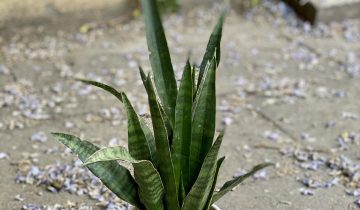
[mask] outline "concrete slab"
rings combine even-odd
[[[326,151],[324,157],[345,155],[359,164],[358,155],[359,145],[357,140],[349,145],[350,149],[332,154],[332,150],[338,147],[337,136],[344,131],[358,133],[360,87],[357,79],[351,79],[324,55],[333,48],[339,49],[341,54],[360,45],[358,41],[352,47],[342,39],[308,39],[303,42],[321,52],[316,55],[304,47],[286,39],[279,28],[273,27],[269,21],[246,21],[231,12],[224,28],[222,60],[217,82],[218,92],[218,124],[226,122],[228,126],[221,153],[228,156],[219,176],[219,186],[235,174],[265,160],[278,163],[278,167],[266,169],[265,180],[250,179],[217,203],[223,209],[310,209],[315,210],[332,209],[337,210],[356,209],[354,202],[357,198],[346,195],[342,182],[331,188],[314,189],[315,196],[303,196],[298,189],[307,187],[298,180],[309,174],[321,177],[323,182],[329,180],[329,169],[324,166],[315,172],[299,167],[300,162],[291,155],[285,156],[278,150],[289,147],[293,147],[296,142],[302,142],[301,147],[309,146]],[[147,106],[144,91],[137,72],[136,62],[140,61],[146,70],[150,70],[144,35],[143,24],[139,19],[113,28],[107,28],[77,36],[85,38],[83,43],[71,38],[63,39],[61,35],[54,37],[58,44],[53,47],[57,50],[70,49],[67,54],[57,54],[47,59],[35,59],[20,55],[21,59],[16,60],[9,67],[18,79],[26,79],[32,81],[34,89],[31,93],[49,102],[56,102],[56,108],[45,106],[52,103],[28,103],[24,104],[54,110],[53,118],[42,121],[31,121],[13,115],[13,111],[18,109],[19,105],[0,109],[0,120],[5,121],[18,120],[30,121],[23,129],[0,130],[0,152],[7,152],[12,160],[20,160],[23,153],[40,153],[38,166],[57,163],[66,163],[75,157],[61,151],[53,154],[44,153],[45,150],[61,146],[47,133],[54,131],[70,133],[81,136],[100,146],[108,145],[109,141],[115,137],[119,140],[119,144],[127,143],[126,120],[120,104],[115,98],[101,90],[86,91],[85,86],[74,84],[70,77],[61,77],[62,70],[58,68],[58,64],[69,64],[74,76],[100,79],[126,92],[137,110]],[[191,16],[171,15],[165,23],[178,79],[189,49],[193,51],[192,59],[200,59],[217,14],[208,9],[194,10]],[[9,209],[20,209],[22,205],[30,203],[43,204],[65,203],[67,200],[79,202],[88,201],[95,206],[88,198],[67,194],[49,194],[44,187],[15,184],[16,167],[3,158],[0,162],[0,186],[4,186],[0,196],[0,206]],[[19,52],[23,52],[21,46],[32,46],[33,51],[42,50],[47,43],[34,46],[35,41],[26,33],[27,39],[4,43],[4,49],[8,49],[7,45],[20,47]],[[42,131],[48,134],[48,141],[43,143],[32,142],[28,139],[35,133]],[[248,107],[260,107],[263,113],[276,122],[278,126]],[[330,120],[335,120],[337,124],[330,128],[325,128],[324,123]],[[300,140],[301,133],[308,133],[311,141]],[[5,51],[6,61],[14,57],[12,51]],[[13,200],[18,193],[26,200],[22,202]],[[265,135],[267,131],[274,134],[271,140]],[[286,135],[285,130],[297,138],[291,139]],[[305,100],[298,91],[304,91],[307,95]],[[37,196],[35,192],[43,192],[43,197]],[[54,112],[59,106],[62,111]],[[51,97],[62,98],[57,101]],[[111,107],[119,109],[112,112]],[[8,74],[3,81],[10,78]]]

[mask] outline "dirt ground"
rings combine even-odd
[[[227,156],[219,178],[219,186],[225,181],[249,169],[256,164],[266,161],[275,163],[276,167],[266,169],[237,188],[217,203],[222,209],[251,210],[285,209],[304,210],[339,210],[359,208],[360,168],[359,144],[360,96],[360,22],[356,20],[313,27],[303,23],[295,26],[279,5],[272,5],[241,16],[231,10],[226,20],[222,45],[222,60],[217,79],[218,128],[226,124],[227,130],[221,153]],[[95,203],[107,202],[89,194],[97,189],[86,190],[80,196],[63,188],[64,177],[79,181],[76,186],[82,187],[84,180],[81,174],[89,175],[79,166],[73,166],[74,156],[51,137],[50,132],[57,131],[75,134],[103,146],[111,144],[126,145],[126,119],[119,103],[111,96],[101,91],[75,82],[72,78],[79,77],[93,79],[110,84],[127,93],[130,99],[140,113],[147,113],[146,97],[137,69],[138,62],[148,71],[150,71],[143,22],[139,20],[108,25],[73,21],[76,30],[58,31],[45,25],[24,27],[11,30],[12,35],[1,30],[0,74],[0,209],[33,209],[37,206],[48,205],[39,209],[57,209],[53,206],[58,204],[58,209],[65,208],[68,202],[87,205],[82,209],[104,209]],[[178,79],[190,50],[192,62],[199,63],[220,7],[215,5],[212,9],[200,7],[164,18],[166,31]],[[46,175],[42,174],[62,164],[67,164],[74,168],[56,172],[61,186],[49,182],[54,171]]]

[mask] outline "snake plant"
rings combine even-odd
[[[142,7],[145,20],[146,31],[152,74],[146,75],[140,66],[139,67],[142,80],[148,96],[152,125],[146,122],[142,117],[137,114],[125,93],[117,90],[107,85],[94,81],[80,80],[84,83],[98,87],[112,94],[122,103],[127,115],[128,137],[128,148],[118,146],[101,149],[90,142],[71,135],[60,133],[52,133],[58,140],[72,150],[83,161],[85,166],[96,176],[114,193],[120,198],[141,210],[207,210],[224,195],[245,179],[270,164],[264,163],[255,167],[248,173],[228,181],[217,192],[215,188],[217,179],[224,157],[218,158],[219,149],[223,140],[224,132],[220,132],[214,142],[216,107],[215,83],[216,73],[220,59],[220,43],[224,18],[224,13],[221,14],[211,36],[201,64],[199,68],[192,67],[187,61],[178,89],[165,35],[158,10],[156,0],[142,0]],[[133,169],[128,168],[129,164],[124,165],[127,161]],[[195,74],[196,68],[200,72]]]

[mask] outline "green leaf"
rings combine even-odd
[[[220,158],[217,162],[216,170],[213,182],[208,198],[204,209],[206,209],[206,210],[210,208],[212,198],[216,185],[219,172],[220,168],[222,164],[225,159],[225,155],[224,157]]]
[[[155,166],[156,168],[158,164],[158,157],[157,159],[156,149],[155,138],[152,132],[152,131],[145,121],[141,116],[140,118],[140,122],[142,130],[144,133],[146,140],[148,143],[152,156],[153,161],[152,162]]]
[[[158,103],[160,108],[161,114],[163,117],[163,118],[167,132],[169,143],[171,145],[172,145],[173,133],[172,125],[171,124],[168,117],[167,116],[162,106]],[[139,70],[140,72],[141,78],[145,87],[146,91],[149,92],[147,85],[146,87],[146,82],[149,77],[150,80],[150,73],[147,78],[142,68],[140,67],[139,66]]]
[[[164,188],[159,174],[150,161],[146,160],[136,160],[124,147],[118,146],[116,147],[110,147],[99,150],[92,155],[85,161],[85,165],[106,161],[114,161],[119,160],[126,161],[132,163],[134,169],[134,173],[135,179],[139,187],[139,195],[142,202],[145,206],[147,210],[163,210],[164,208],[162,200],[164,196]]]
[[[164,192],[164,187],[162,183],[160,175],[151,162],[147,161],[142,161],[138,163],[133,163],[135,179],[139,185],[139,195],[141,200],[145,205],[147,210],[161,210],[165,209],[163,204]]]
[[[190,190],[189,181],[189,159],[188,159],[190,151],[191,135],[191,124],[192,98],[192,83],[191,66],[188,60],[183,74],[178,94],[175,113],[175,136],[174,141],[172,147],[172,155],[175,175],[176,185],[179,186],[181,174],[182,172],[182,177],[185,190],[186,194]]]
[[[177,86],[173,68],[169,51],[163,27],[161,21],[160,15],[158,9],[156,0],[141,0],[145,22],[146,35],[147,39],[148,46],[150,53],[150,61],[154,75],[154,79],[156,87],[158,91],[159,97],[164,108],[166,114],[170,121],[170,125],[174,125],[175,111],[176,100],[177,94]]]
[[[135,206],[140,209],[143,209],[143,206],[139,199],[138,194],[138,186],[128,170],[124,167],[120,165],[115,161],[111,161],[104,163],[97,163],[89,165],[86,167],[96,176],[114,193],[120,198],[129,203]],[[59,133],[52,133],[59,141],[72,150],[79,158],[83,162],[94,153],[100,149],[88,141],[83,141],[76,137],[71,135]]]
[[[215,57],[208,66],[206,72],[205,70],[204,79],[198,90],[193,107],[192,114],[192,133],[190,151],[189,161],[190,169],[190,187],[194,183],[202,163],[212,144],[214,136],[215,129],[216,101],[215,88],[216,66]]]
[[[128,133],[129,149],[132,155],[139,159],[147,159],[151,158],[156,165],[156,152],[155,141],[150,129],[148,127],[142,118],[138,118],[136,113],[128,99],[126,97],[126,104],[124,101],[124,105],[128,116]],[[110,93],[116,97],[119,101],[123,102],[123,94],[112,87],[108,85],[99,82],[88,80],[80,79],[76,80],[87,84],[92,85],[100,88]],[[140,122],[141,128],[139,127],[138,122]],[[144,134],[146,140],[144,142]],[[139,144],[136,143],[139,142]]]
[[[147,140],[144,132],[141,125],[139,118],[127,97],[124,93],[122,93],[122,97],[128,120],[128,146],[131,156],[138,160],[150,160],[148,161],[156,160],[152,157],[155,155],[156,151],[151,151],[151,146],[149,142]]]
[[[110,86],[99,82],[89,80],[79,79],[75,79],[78,81],[82,82],[86,84],[95,86],[107,91],[108,92],[115,96],[116,98],[122,102],[122,97],[120,92],[119,92],[114,88]]]
[[[87,165],[99,162],[103,162],[117,160],[121,160],[126,161],[132,163],[140,161],[133,157],[132,157],[130,153],[122,146],[117,146],[113,147],[108,147],[100,149],[94,153],[85,160],[84,165]]]
[[[179,203],[182,204],[186,196],[186,192],[184,186],[182,177],[180,177],[179,192],[178,190],[179,198]]]
[[[222,36],[222,32],[225,15],[225,11],[223,11],[218,19],[216,26],[214,28],[209,40],[202,62],[200,66],[200,70],[198,80],[198,87],[199,87],[203,78],[206,68],[207,64],[213,59],[215,52],[216,61],[217,65],[219,64],[221,56],[220,49],[221,49],[220,45]]]
[[[264,163],[256,166],[249,172],[243,175],[231,180],[227,182],[220,188],[219,192],[215,193],[212,199],[211,204],[215,203],[217,201],[227,193],[230,191],[239,184],[241,183],[246,179],[250,177],[256,173],[256,172],[265,168],[266,167],[274,165],[271,163]]]
[[[161,113],[160,106],[157,101],[155,91],[152,85],[152,82],[149,76],[146,80],[145,86],[148,94],[148,98],[149,102],[152,121],[154,133],[159,164],[159,170],[165,189],[165,197],[167,205],[167,209],[176,210],[180,210],[178,199],[178,194],[175,180],[174,169],[171,156],[170,148],[167,131],[165,126],[164,119]]]
[[[192,79],[191,77],[192,81],[192,86],[193,94],[192,92],[193,96],[193,101],[195,98],[197,90],[196,81],[196,67],[197,66],[193,65],[191,71],[192,71],[191,75],[192,73]]]
[[[179,8],[180,5],[179,0],[157,0],[157,1],[159,5],[160,10],[166,12],[176,12]]]
[[[222,141],[224,133],[222,131],[218,137],[214,144],[211,148],[204,161],[200,171],[199,175],[196,180],[189,193],[186,197],[183,205],[182,210],[204,209],[205,205],[207,204],[208,198],[212,189],[214,180],[216,175],[217,162],[217,158],[218,154]]]

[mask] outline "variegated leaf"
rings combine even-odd
[[[180,210],[178,199],[178,194],[175,180],[174,169],[172,161],[168,136],[164,120],[164,118],[161,113],[161,108],[157,101],[156,95],[150,77],[148,76],[145,82],[145,86],[147,91],[152,121],[155,139],[156,144],[156,148],[159,166],[158,166],[161,177],[164,184],[165,190],[165,197],[168,209],[176,210]]]
[[[138,186],[128,170],[124,167],[120,165],[115,161],[108,161],[110,162],[98,163],[92,164],[87,166],[90,171],[96,176],[114,193],[120,198],[129,203],[135,206],[140,209],[143,209],[143,206],[139,199],[138,194]],[[100,149],[94,145],[90,142],[84,141],[74,136],[66,134],[58,133],[52,133],[59,141],[72,150],[79,158],[83,162],[94,153]]]
[[[217,158],[224,134],[222,131],[208,153],[203,163],[199,174],[196,180],[189,193],[186,197],[182,206],[182,210],[202,210],[207,204],[208,198],[212,189],[214,180],[216,175],[217,162]]]
[[[163,27],[161,21],[160,15],[157,6],[157,0],[141,0],[143,11],[145,23],[146,34],[148,46],[150,53],[150,61],[154,75],[154,79],[156,87],[158,91],[159,97],[164,108],[166,114],[169,119],[170,123],[173,127],[174,123],[175,113],[175,108],[177,93],[177,86],[174,72],[169,51]]]
[[[182,177],[182,183],[186,186],[184,186],[186,194],[190,190],[189,181],[190,177],[189,166],[189,160],[191,137],[191,121],[192,102],[193,98],[192,93],[192,80],[191,67],[189,61],[187,61],[181,82],[178,94],[175,112],[175,135],[174,142],[172,146],[172,155],[174,167],[175,177],[178,186],[180,187],[180,177]]]
[[[89,157],[85,162],[86,166],[87,165],[99,162],[104,162],[118,160],[126,161],[132,163],[134,169],[134,173],[135,179],[139,187],[139,193],[140,199],[145,206],[147,210],[161,210],[165,209],[163,203],[164,192],[164,188],[159,174],[150,161],[146,160],[137,160],[123,147],[120,146],[116,147],[110,147],[99,150]]]
[[[213,59],[207,68],[204,75],[204,79],[199,88],[195,100],[193,107],[192,114],[192,134],[191,139],[189,160],[190,170],[190,187],[194,182],[200,169],[202,163],[212,144],[214,136],[215,128],[216,106],[215,84],[216,70],[216,62],[214,57]]]

